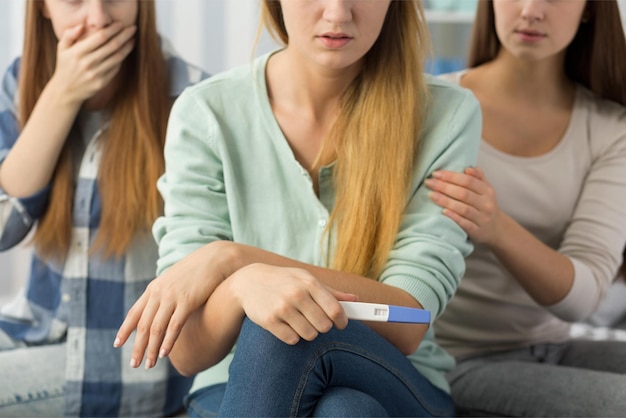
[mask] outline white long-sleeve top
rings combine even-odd
[[[454,356],[466,356],[494,350],[504,350],[545,342],[560,342],[569,338],[569,322],[585,318],[595,310],[614,277],[622,260],[622,253],[626,240],[626,108],[615,103],[599,99],[582,86],[578,86],[574,108],[568,128],[558,145],[548,153],[537,157],[518,157],[501,152],[482,140],[478,162],[495,191],[500,208],[544,243],[571,259],[575,270],[573,286],[565,298],[553,306],[540,306],[525,291],[485,245],[476,245],[473,253],[466,258],[467,268],[457,293],[435,325],[437,341]],[[443,77],[458,82],[462,73],[455,73]]]

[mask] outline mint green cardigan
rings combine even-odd
[[[323,167],[319,172],[319,198],[315,193],[309,174],[297,161],[272,112],[265,79],[266,62],[271,54],[267,54],[246,65],[213,77],[187,89],[175,103],[170,116],[165,149],[166,171],[157,184],[165,202],[165,215],[157,220],[153,231],[159,245],[158,274],[201,246],[216,240],[229,240],[257,247],[313,265],[327,266],[327,255],[332,249],[332,240],[323,232],[334,204],[333,165]],[[443,214],[441,209],[430,200],[423,182],[433,171],[441,169],[460,171],[476,163],[481,133],[481,117],[478,103],[470,92],[450,83],[427,76],[430,99],[422,135],[418,162],[414,170],[408,205],[395,245],[379,281],[403,289],[438,317],[454,294],[465,269],[464,258],[473,249],[463,230]],[[454,360],[435,343],[430,330],[418,349],[408,357],[414,366],[437,387],[450,391],[443,374],[453,368]],[[212,382],[227,381],[226,368],[222,367]],[[380,162],[382,167],[394,161]]]

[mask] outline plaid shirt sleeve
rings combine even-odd
[[[49,187],[45,188],[29,197],[20,199],[10,196],[0,188],[0,251],[9,249],[21,242],[31,229],[35,220],[43,214],[48,199]],[[4,75],[0,91],[0,164],[2,163],[19,137],[19,128],[17,118],[17,76],[19,72],[20,62],[19,58],[13,62]]]

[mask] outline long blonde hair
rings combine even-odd
[[[425,58],[430,50],[430,40],[421,3],[417,1],[392,0],[379,37],[364,59],[362,71],[343,94],[339,115],[323,143],[319,156],[325,161],[335,159],[336,204],[331,214],[327,234],[335,226],[337,237],[331,268],[374,278],[380,276],[395,241],[407,202],[408,193],[419,147],[419,139],[426,105],[427,91],[423,75]],[[282,14],[280,2],[272,0],[263,0],[262,19],[271,34],[286,45],[289,41]]]
[[[167,119],[171,105],[169,94],[169,78],[156,27],[155,5],[153,0],[140,0],[138,4],[137,32],[134,51],[127,57],[120,71],[125,86],[118,89],[110,107],[112,111],[110,125],[105,135],[104,149],[98,180],[102,206],[102,215],[94,249],[102,249],[106,256],[123,254],[136,233],[143,230],[149,231],[153,222],[162,211],[162,202],[155,185],[164,168],[163,148]],[[55,70],[57,40],[50,21],[42,15],[42,1],[29,0],[26,4],[25,38],[19,77],[19,120],[22,127],[26,124],[39,97]],[[34,239],[38,253],[46,258],[64,259],[70,246],[74,190],[73,177],[73,143],[71,134],[64,146],[53,175],[51,192],[47,209],[39,222]]]

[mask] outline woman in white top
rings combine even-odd
[[[626,412],[626,343],[603,341],[577,341],[569,339],[569,323],[587,318],[597,308],[621,264],[626,234],[626,44],[616,1],[493,0],[479,2],[469,70],[446,77],[471,90],[480,101],[484,119],[478,166],[462,173],[436,172],[428,182],[432,200],[466,231],[477,246],[467,260],[467,270],[456,295],[435,326],[437,340],[458,359],[457,369],[448,375],[454,399],[460,413],[500,416],[616,416]]]

